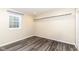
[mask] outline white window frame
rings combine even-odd
[[[10,27],[10,23],[9,24],[9,29],[21,29],[22,23],[22,15],[16,13],[8,12],[8,16],[9,22],[10,22],[10,18],[9,17],[12,16],[19,17],[19,27],[11,28]]]

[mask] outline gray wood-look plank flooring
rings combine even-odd
[[[52,40],[47,39],[39,37],[34,36],[29,38],[13,43],[2,47],[0,47],[0,51],[77,51],[76,47],[73,45],[68,44],[60,42],[59,42]]]

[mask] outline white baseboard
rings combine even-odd
[[[31,36],[26,37],[19,39],[18,39],[15,41],[8,42],[4,44],[0,45],[0,47],[13,43],[24,39],[27,38],[34,36],[35,35],[31,35]],[[48,39],[57,41],[69,44],[75,45],[77,47],[75,43],[66,42],[61,40],[59,40],[52,38],[54,39],[47,38]],[[45,38],[47,37],[38,36],[36,37],[40,37]]]
[[[37,36],[39,37],[46,38],[48,39],[57,41],[69,44],[75,45],[75,43],[71,43],[66,41],[59,40],[54,38],[53,39],[41,36]]]
[[[19,39],[18,39],[14,41],[8,42],[4,44],[1,44],[0,47],[11,44],[12,43],[25,39],[33,36],[33,35],[26,37]]]
[[[54,40],[65,43],[75,45],[75,43],[71,43],[69,42],[56,39],[53,38],[53,40]]]

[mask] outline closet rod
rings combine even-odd
[[[54,16],[44,17],[42,18],[36,19],[34,20],[46,19],[56,17],[62,16],[71,15],[73,13],[70,13],[66,14]]]

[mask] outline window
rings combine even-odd
[[[19,28],[20,24],[19,26],[19,18],[14,16],[9,16],[9,28]]]
[[[9,13],[9,28],[18,28],[16,29],[21,28],[21,25],[22,15],[16,13],[10,12]]]

